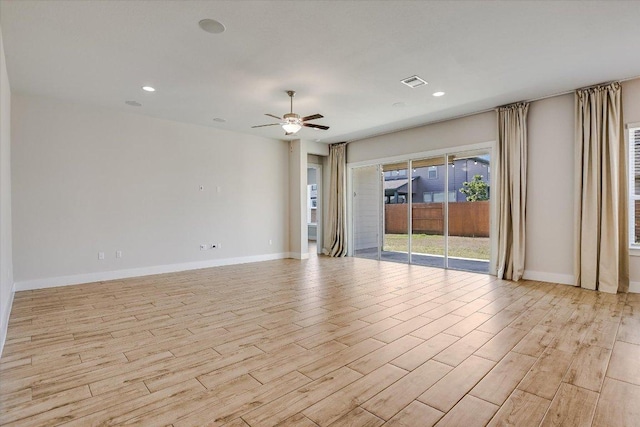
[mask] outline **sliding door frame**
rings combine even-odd
[[[496,195],[500,194],[499,184],[496,178],[498,168],[497,145],[495,140],[486,142],[452,147],[363,161],[347,163],[347,219],[348,235],[347,248],[349,257],[354,255],[354,221],[353,198],[353,170],[360,167],[371,166],[377,166],[380,172],[380,165],[391,163],[408,162],[408,199],[409,206],[408,218],[409,254],[408,258],[410,265],[412,248],[411,241],[412,232],[411,228],[412,212],[411,206],[412,200],[412,173],[413,161],[418,159],[443,157],[445,166],[448,166],[449,155],[473,151],[486,150],[490,152],[492,167],[490,173],[490,179],[492,187],[490,198],[490,241],[491,245],[489,267],[489,274],[496,275],[497,232],[498,228],[497,219],[497,204]],[[445,268],[448,268],[448,211],[449,207],[448,188],[448,168],[445,177],[444,206]],[[384,226],[384,205],[379,210],[381,220],[378,235],[378,258],[380,260]],[[379,173],[380,187],[382,189],[382,174]],[[379,202],[382,206],[382,196]],[[384,194],[381,189],[380,194]]]

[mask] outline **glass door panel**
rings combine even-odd
[[[381,254],[381,260],[406,263],[409,263],[409,229],[408,224],[409,210],[410,188],[408,168],[408,162],[382,165],[383,181],[383,231],[382,235],[383,239]]]
[[[444,233],[445,221],[444,191],[446,178],[446,169],[443,155],[438,157],[412,161],[411,169],[412,183],[412,196],[411,257],[411,263],[421,265],[445,268],[445,237]]]
[[[448,205],[447,268],[478,272],[488,273],[490,256],[490,170],[491,160],[489,150],[449,155],[447,159],[448,181]]]
[[[373,259],[379,259],[379,242],[381,209],[380,196],[380,170],[378,165],[372,166],[356,168],[352,170],[353,202],[353,208],[354,248],[353,255],[357,257]]]

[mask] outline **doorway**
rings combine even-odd
[[[322,166],[318,164],[313,164],[309,163],[307,169],[307,182],[306,211],[309,248],[319,254],[322,249],[322,170]]]

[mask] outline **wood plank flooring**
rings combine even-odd
[[[15,293],[6,343],[0,362],[0,424],[10,426],[96,425],[251,426],[516,426],[640,426],[640,294],[609,295],[566,286],[527,281],[515,283],[484,275],[350,258],[313,257],[307,261],[282,260]]]

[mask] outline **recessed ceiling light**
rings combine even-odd
[[[155,92],[156,90],[156,89],[150,86],[143,86],[142,89],[147,92]]]
[[[142,106],[142,104],[134,100],[127,100],[129,101],[125,101],[125,105],[126,104],[130,106],[138,107]]]
[[[221,123],[225,123],[226,121],[225,119],[216,117],[217,118],[213,118],[213,121]]]
[[[198,26],[199,25],[201,29],[209,33],[216,34],[221,33],[225,31],[225,26],[218,21],[211,19],[204,19],[198,22]]]
[[[446,94],[444,93],[446,92],[439,91],[432,94],[434,95],[432,96],[436,97],[440,97]]]

